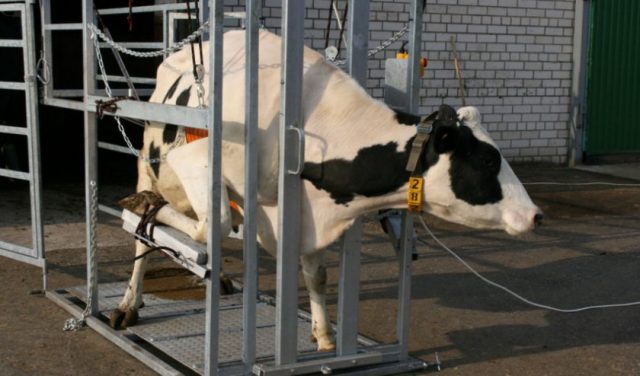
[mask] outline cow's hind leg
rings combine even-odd
[[[326,306],[326,290],[327,274],[324,262],[324,257],[323,252],[316,252],[301,257],[304,278],[309,293],[312,318],[312,338],[316,340],[318,351],[330,351],[335,349],[335,344],[333,336],[333,331],[327,315]]]
[[[110,326],[115,329],[123,329],[136,323],[138,318],[138,310],[142,305],[142,299],[143,279],[147,263],[147,258],[143,257],[135,260],[132,275],[122,300],[116,309],[111,313],[110,320]],[[147,252],[149,248],[139,241],[136,241],[136,258],[141,255]]]

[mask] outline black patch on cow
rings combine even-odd
[[[154,142],[152,141],[149,148],[149,159],[156,160],[160,158],[160,149],[159,147],[155,147]],[[157,163],[150,163],[151,166],[154,173],[157,179],[159,176],[159,171],[160,163],[156,162]]]
[[[178,130],[178,126],[173,124],[166,124],[163,131],[163,142],[166,144],[170,144],[174,142],[176,138]]]
[[[170,87],[163,100],[162,103],[164,103],[173,96],[182,77],[182,75],[176,79],[176,80]]]
[[[192,86],[189,86],[189,87],[180,93],[176,100],[176,105],[183,106],[187,106],[188,102],[190,98],[190,93]]]
[[[416,125],[420,123],[421,121],[421,117],[413,114],[408,113],[398,109],[392,108],[392,109],[395,113],[395,117],[399,124],[408,125]]]
[[[468,127],[463,125],[458,127],[459,131],[456,148],[451,155],[451,165],[449,170],[451,178],[452,189],[456,197],[472,205],[481,205],[499,202],[503,198],[502,191],[498,178],[501,166],[501,156],[498,150],[493,146],[476,138]]]
[[[405,169],[408,157],[408,152],[413,138],[406,143],[404,151],[399,152],[397,142],[390,142],[385,145],[377,144],[361,149],[353,160],[334,159],[319,163],[305,162],[302,178],[310,181],[316,188],[327,191],[337,204],[347,204],[357,195],[362,195],[368,197],[379,196],[395,191],[408,181],[409,174]]]

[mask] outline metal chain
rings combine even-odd
[[[369,50],[367,56],[370,57],[384,50],[399,39],[406,34],[409,29],[409,25],[405,25],[404,27],[397,32],[390,38],[388,40],[384,41],[379,45],[373,49]],[[348,61],[345,59],[340,60],[327,60],[338,66],[344,65]]]
[[[147,163],[152,164],[157,164],[165,161],[168,153],[170,151],[178,145],[183,143],[184,137],[184,132],[180,130],[175,140],[169,147],[168,152],[156,158],[141,157],[140,152],[135,148],[127,135],[119,116],[113,116],[118,126],[118,129],[121,134],[123,139],[131,153],[138,158],[140,158]],[[106,70],[100,49],[98,39],[93,32],[92,37],[95,50],[96,58],[104,86],[104,90],[109,98],[113,98],[112,91],[107,79]]]
[[[124,54],[141,58],[150,58],[163,56],[177,51],[181,49],[186,45],[194,41],[199,37],[202,36],[209,26],[209,22],[205,21],[198,29],[181,41],[167,48],[159,50],[147,52],[142,52],[129,49],[119,44],[110,38],[105,34],[95,25],[91,23],[87,24],[88,29],[110,46]]]
[[[63,328],[63,331],[77,331],[86,325],[86,318],[90,316],[93,302],[93,287],[97,285],[97,260],[95,259],[95,255],[97,248],[96,237],[97,233],[98,211],[98,189],[96,180],[91,180],[89,184],[90,190],[90,232],[89,237],[90,241],[89,246],[89,254],[87,261],[90,265],[90,277],[86,295],[87,299],[85,308],[81,314],[81,318],[71,318],[65,321]]]

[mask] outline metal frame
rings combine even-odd
[[[24,71],[24,82],[0,82],[0,89],[9,90],[24,91],[26,116],[26,127],[0,125],[0,133],[27,136],[28,160],[29,172],[23,172],[6,169],[0,169],[0,176],[27,181],[29,182],[32,242],[31,247],[26,247],[0,240],[0,255],[9,258],[41,267],[43,274],[43,289],[47,290],[47,267],[44,249],[44,244],[41,201],[42,195],[40,164],[40,145],[38,123],[36,68],[34,29],[34,10],[31,0],[21,3],[12,3],[0,2],[0,11],[16,11],[20,13],[21,31],[21,38],[16,40],[0,40],[0,48],[21,48],[22,52]]]
[[[408,358],[408,345],[410,300],[411,222],[407,216],[403,222],[400,258],[399,308],[397,322],[397,344],[362,347],[362,339],[357,336],[357,316],[359,288],[361,224],[359,219],[344,237],[339,298],[338,338],[336,355],[328,354],[301,355],[297,353],[297,323],[298,257],[299,231],[291,230],[299,225],[301,186],[300,174],[304,156],[304,132],[301,120],[301,97],[303,77],[303,62],[304,2],[296,0],[283,0],[282,15],[283,54],[282,75],[282,104],[280,129],[279,214],[278,225],[279,239],[277,263],[276,332],[274,362],[256,363],[255,333],[256,329],[257,255],[255,212],[257,201],[256,184],[246,184],[245,199],[244,248],[245,272],[244,290],[242,366],[233,365],[233,371],[219,363],[219,321],[218,314],[221,237],[219,221],[220,206],[222,103],[219,99],[222,94],[222,60],[223,0],[210,0],[201,7],[200,18],[210,20],[209,86],[211,91],[207,110],[124,100],[118,103],[117,116],[209,129],[209,210],[210,222],[207,248],[206,305],[204,361],[204,375],[212,375],[220,373],[278,375],[353,369],[353,374],[385,374],[411,371],[423,368],[426,363]],[[97,152],[99,147],[122,152],[124,147],[97,142],[96,100],[106,98],[96,95],[96,67],[93,47],[86,25],[95,19],[92,0],[83,0],[83,24],[50,25],[50,0],[43,0],[43,35],[45,39],[45,56],[51,57],[51,33],[56,30],[83,30],[84,102],[53,97],[51,86],[45,88],[43,103],[83,111],[85,123],[87,242],[87,280],[96,279],[95,236],[92,204],[97,188]],[[246,0],[247,14],[245,21],[247,29],[246,79],[245,178],[247,182],[257,182],[257,93],[259,0]],[[367,0],[349,0],[349,71],[359,83],[365,85],[368,39],[368,18],[361,15],[370,9]],[[421,28],[422,0],[412,0],[412,31],[411,56],[419,56]],[[419,82],[417,58],[408,69],[409,110],[417,110]],[[161,11],[166,21],[168,12],[185,9],[183,4],[133,7],[134,12]],[[99,313],[97,284],[88,284],[87,289],[93,298],[90,311],[94,317]],[[129,345],[121,345],[122,339],[102,328],[97,330],[129,352],[133,351]],[[129,8],[115,8],[101,11],[101,15],[127,13]],[[87,322],[94,328],[101,327],[99,321],[91,316]],[[162,367],[153,367],[162,374],[172,374]],[[166,24],[163,28],[166,46],[168,34]],[[58,297],[52,297],[61,304],[66,304]]]

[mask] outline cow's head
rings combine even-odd
[[[466,107],[459,109],[457,113],[452,107],[442,105],[433,123],[433,130],[423,155],[425,165],[430,167],[424,172],[424,210],[444,219],[471,227],[502,229],[511,234],[517,234],[531,230],[542,221],[542,212],[531,200],[521,183],[501,154],[497,146],[480,123],[480,115],[476,107]]]

